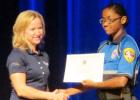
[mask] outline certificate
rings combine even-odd
[[[99,82],[103,81],[103,74],[104,58],[104,53],[93,53],[89,54],[68,54],[67,56],[65,70],[63,82],[82,82],[84,80],[91,80],[95,82]]]

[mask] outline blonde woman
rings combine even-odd
[[[13,49],[9,55],[7,61],[7,65],[11,82],[13,88],[11,93],[10,100],[30,100],[34,99],[39,100],[67,100],[67,96],[62,93],[55,94],[57,93],[55,92],[51,92],[47,91],[48,80],[49,72],[50,74],[49,70],[48,65],[49,67],[49,59],[47,53],[46,53],[39,48],[39,46],[42,42],[43,38],[45,34],[45,27],[44,20],[42,16],[42,15],[35,11],[29,10],[28,10],[20,13],[17,18],[13,27],[13,39],[12,43],[13,45]]]

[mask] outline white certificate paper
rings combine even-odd
[[[63,82],[82,82],[83,80],[87,80],[87,79],[91,80],[95,82],[99,82],[103,81],[103,74],[104,58],[104,53],[93,53],[89,54],[68,54],[67,56],[65,70]]]

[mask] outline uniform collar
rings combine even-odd
[[[113,44],[118,45],[124,38],[127,34],[126,32],[119,41],[114,41],[113,42],[112,37],[109,37],[107,42],[109,43],[107,44]]]

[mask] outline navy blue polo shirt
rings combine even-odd
[[[37,89],[42,90],[46,90],[47,88],[48,80],[49,72],[50,74],[49,70],[48,65],[49,67],[49,58],[47,54],[48,53],[42,52],[44,51],[39,51],[39,54],[34,53],[29,50],[25,51],[19,50],[21,49],[14,48],[11,52],[9,56],[8,57],[7,61],[7,65],[9,72],[10,75],[16,73],[25,73],[26,75],[26,84],[29,86],[31,86]],[[19,99],[15,99],[19,97],[16,96],[16,94],[13,89],[12,93],[11,98],[10,100],[21,100]]]

